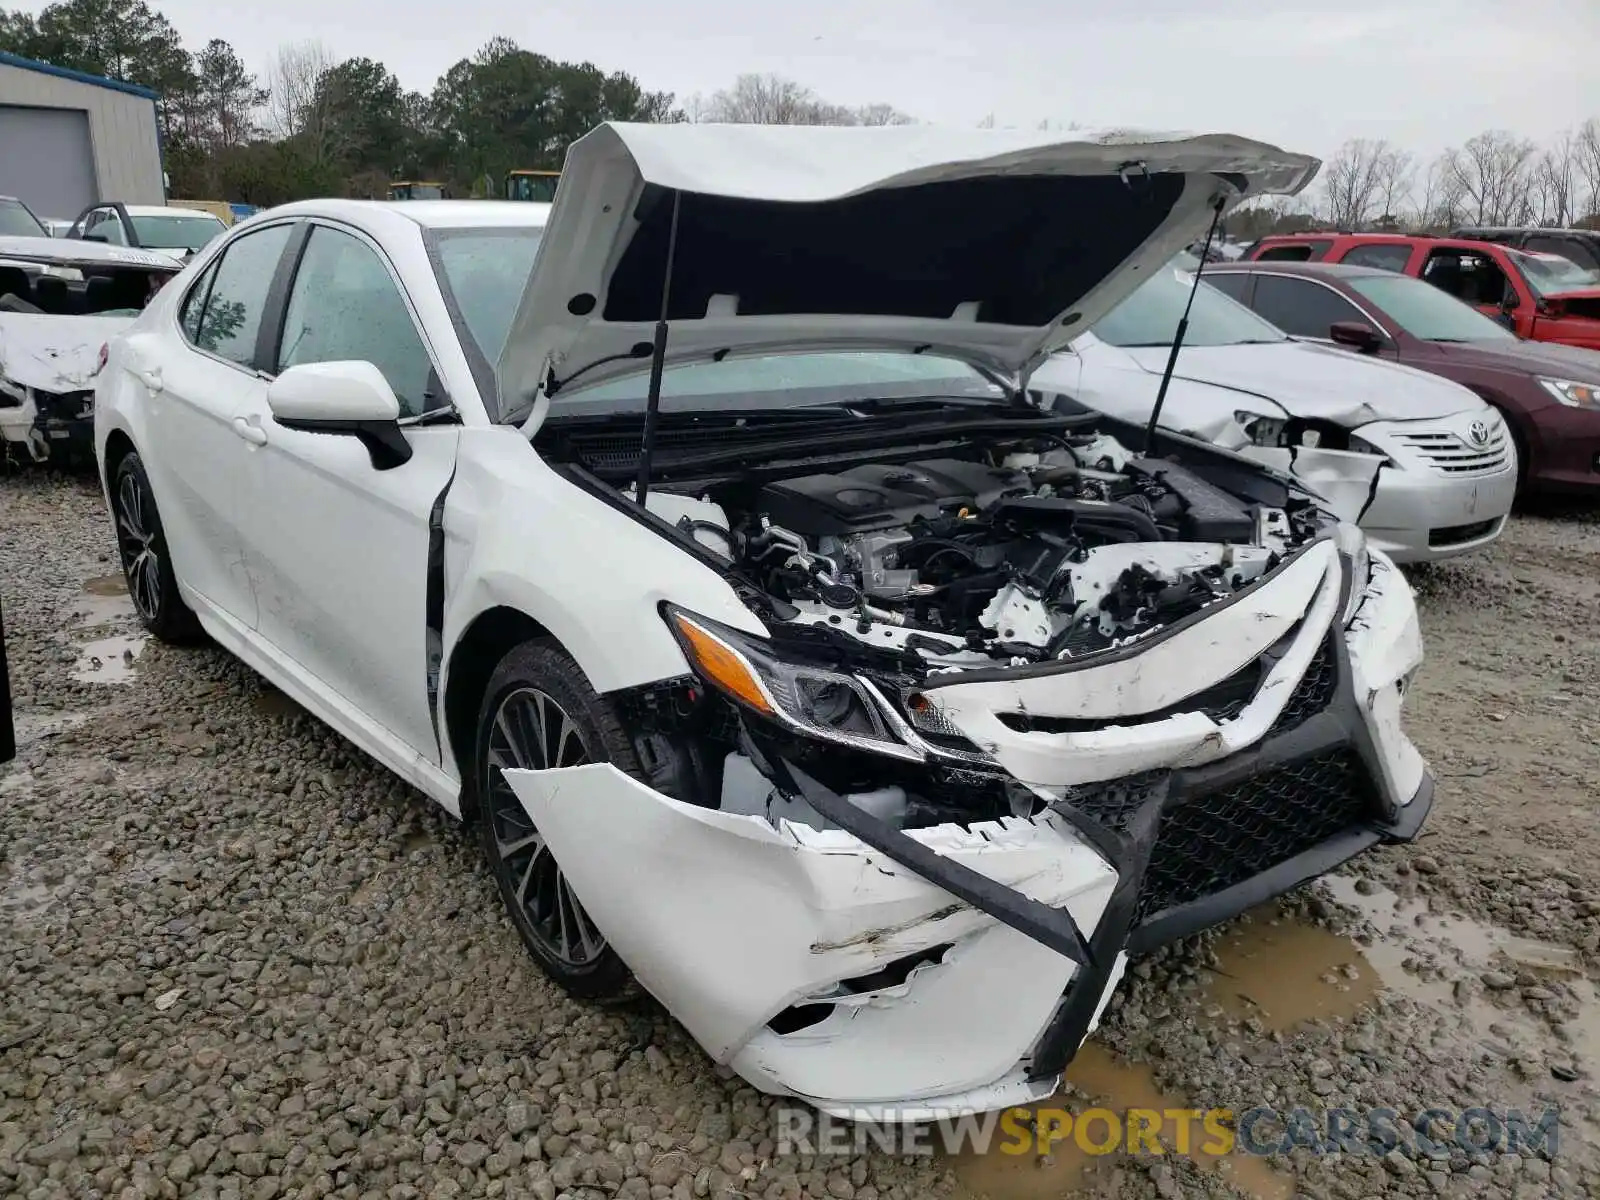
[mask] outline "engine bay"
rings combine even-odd
[[[649,492],[647,508],[731,563],[795,623],[825,625],[875,647],[913,652],[934,668],[1029,664],[1081,656],[1117,647],[1199,611],[1259,579],[1327,520],[1315,507],[1264,476],[1253,476],[1253,488],[1229,490],[1180,462],[1134,456],[1113,437],[1097,434],[973,449],[968,455],[847,465],[827,471],[760,478],[727,477],[693,491],[673,483]]]

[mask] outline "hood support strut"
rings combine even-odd
[[[1176,327],[1172,344],[1146,431],[1144,453],[1154,458],[1156,429],[1177,361],[1185,339],[1194,297],[1200,285],[1207,257],[1222,217],[1226,202],[1225,196],[1218,196],[1214,203],[1214,214],[1206,236],[1185,309]]]
[[[655,325],[643,436],[634,498],[641,508],[646,505],[651,469],[668,335],[668,318],[670,295],[679,222],[681,191],[674,188],[672,195],[672,210],[662,285],[660,315]]]

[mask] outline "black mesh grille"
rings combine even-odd
[[[1225,890],[1312,848],[1373,814],[1379,805],[1371,779],[1353,752],[1343,747],[1255,777],[1232,788],[1187,800],[1165,813],[1134,918],[1137,925],[1161,911]]]
[[[1327,708],[1334,696],[1336,688],[1336,662],[1331,644],[1325,640],[1311,661],[1285,707],[1267,733],[1267,737],[1278,736],[1302,724],[1305,720]]]
[[[1062,800],[1065,804],[1083,813],[1101,825],[1118,833],[1124,833],[1136,812],[1164,790],[1168,771],[1156,770],[1109,781],[1085,785],[1068,791]]]

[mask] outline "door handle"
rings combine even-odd
[[[130,366],[129,370],[142,385],[151,392],[160,392],[163,388],[163,380],[160,368],[143,368],[135,366]]]
[[[266,430],[242,417],[236,417],[233,421],[233,429],[243,439],[255,445],[266,445],[268,438]]]

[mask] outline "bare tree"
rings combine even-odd
[[[1416,214],[1416,225],[1421,229],[1446,229],[1459,223],[1464,193],[1451,154],[1447,151],[1431,161],[1423,175],[1422,191]]]
[[[1574,208],[1576,218],[1600,215],[1600,117],[1588,119],[1579,129],[1574,140],[1575,174],[1581,182],[1582,196],[1576,198]]]
[[[1416,157],[1412,152],[1391,146],[1380,151],[1375,163],[1375,195],[1381,211],[1377,216],[1386,224],[1397,227],[1401,222],[1403,213],[1409,206],[1412,199],[1417,171]]]
[[[909,124],[912,119],[889,105],[881,103],[852,108],[826,102],[805,85],[778,75],[753,73],[739,76],[731,88],[719,91],[706,102],[703,120],[728,123],[806,125],[876,125]]]
[[[1490,130],[1469,139],[1461,149],[1449,151],[1450,172],[1459,185],[1466,214],[1471,223],[1482,225],[1515,225],[1530,220],[1532,213],[1532,175],[1537,147],[1535,143],[1505,131]]]
[[[1576,140],[1572,132],[1564,132],[1540,154],[1534,166],[1533,181],[1538,224],[1551,227],[1567,227],[1581,214],[1577,212],[1579,179]]]
[[[1323,180],[1330,222],[1339,229],[1358,229],[1369,219],[1375,199],[1380,195],[1381,164],[1392,150],[1384,140],[1353,139],[1345,142],[1327,163],[1323,173]]]
[[[321,41],[308,40],[280,46],[266,73],[269,128],[280,138],[304,138],[314,158],[318,157],[327,116],[317,112],[318,84],[326,73],[336,65],[336,56]]]
[[[904,125],[914,123],[912,118],[886,103],[880,102],[864,106],[857,110],[855,123],[864,126],[877,126]]]

